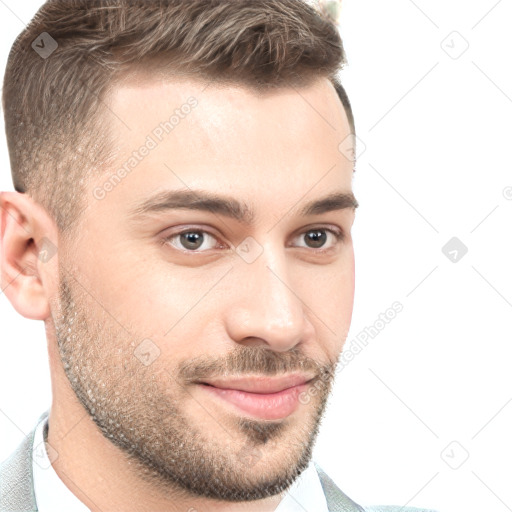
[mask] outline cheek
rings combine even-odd
[[[157,267],[139,258],[131,260],[126,255],[116,261],[106,258],[97,260],[93,266],[80,270],[84,284],[94,297],[96,302],[109,314],[109,322],[116,328],[122,329],[133,338],[155,337],[161,339],[193,306],[206,290],[197,290],[191,285],[192,281],[175,268],[165,268]]]
[[[332,308],[333,325],[337,326],[336,332],[347,336],[351,321],[353,309],[355,284],[354,275],[354,271],[348,271],[342,278],[333,280],[338,284],[338,289],[331,290],[332,304]]]
[[[323,315],[319,315],[336,335],[337,343],[343,343],[348,335],[351,322],[354,302],[355,282],[355,269],[353,253],[351,250],[348,256],[340,265],[325,270],[325,274],[317,282],[322,285],[317,291],[315,295],[316,299],[316,306],[318,310],[323,312]]]
[[[211,272],[173,267],[146,272],[139,275],[140,283],[133,282],[133,294],[127,293],[123,305],[123,315],[127,320],[131,332],[137,334],[139,338],[150,338],[159,348],[162,356],[159,360],[160,364],[174,365],[177,361],[196,356],[199,348],[204,346],[196,341],[204,339],[206,333],[211,333],[212,325],[221,313],[222,305],[214,289],[216,283],[219,279],[219,271]],[[219,339],[226,337],[222,334]]]

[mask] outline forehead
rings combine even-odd
[[[111,114],[108,119],[115,140],[116,158],[111,170],[95,184],[101,186],[110,175],[121,174],[107,198],[112,204],[126,202],[128,207],[142,198],[159,190],[191,187],[226,192],[230,190],[246,197],[248,202],[258,201],[258,191],[267,198],[269,208],[278,195],[283,203],[296,202],[307,190],[315,188],[320,196],[333,189],[351,191],[353,164],[339,150],[340,143],[350,135],[350,128],[344,109],[331,82],[326,77],[305,88],[283,87],[261,94],[245,87],[202,82],[186,79],[135,77],[113,88],[107,102]]]

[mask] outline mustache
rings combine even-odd
[[[226,377],[243,374],[253,374],[271,376],[293,373],[312,373],[316,376],[325,376],[334,375],[339,358],[325,362],[320,362],[305,355],[296,347],[286,352],[277,352],[264,347],[257,347],[251,348],[238,346],[221,358],[209,356],[199,356],[188,360],[179,364],[177,370],[177,378],[183,382],[190,383],[200,380],[221,377]]]

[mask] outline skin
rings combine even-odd
[[[336,364],[349,329],[354,299],[354,255],[351,234],[356,209],[350,208],[303,217],[298,214],[302,205],[336,191],[352,192],[353,164],[337,148],[350,132],[347,117],[332,85],[324,77],[304,89],[282,88],[261,96],[244,87],[209,85],[193,80],[167,80],[135,75],[114,89],[108,100],[109,108],[131,128],[108,116],[117,144],[116,168],[120,167],[153,129],[193,95],[199,103],[103,200],[94,199],[93,189],[104,184],[109,174],[92,177],[87,181],[87,205],[73,240],[63,237],[45,210],[26,195],[13,192],[1,193],[2,287],[15,309],[25,317],[45,321],[53,396],[49,420],[48,443],[58,456],[51,464],[64,483],[91,511],[274,511],[290,485],[308,464],[331,387]],[[273,375],[305,370],[323,376],[318,390],[285,419],[265,420],[257,419],[210,395],[192,380],[202,376]],[[255,209],[254,225],[247,226],[223,215],[182,209],[162,212],[143,217],[130,217],[130,209],[157,191],[187,188],[232,195]],[[249,264],[235,250],[249,236],[255,240],[262,253]],[[198,248],[179,235],[163,244],[162,239],[190,226],[206,234]],[[341,229],[346,236],[339,242],[327,230],[324,244],[313,245],[306,233],[329,227]],[[149,338],[153,359],[147,366],[136,355],[138,345]],[[43,237],[54,243],[58,251],[48,260],[38,257]],[[317,248],[332,248],[322,254]]]

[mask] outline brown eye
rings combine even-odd
[[[317,230],[313,231],[308,231],[305,236],[306,236],[307,243],[311,243],[313,248],[321,248],[325,243],[327,239],[327,235],[324,230]]]
[[[337,230],[326,228],[314,228],[300,234],[299,238],[303,239],[307,245],[305,247],[322,251],[332,249],[341,241],[345,238],[343,232]],[[328,242],[329,236],[327,235],[331,235],[332,243],[330,247],[324,247]]]
[[[179,240],[182,245],[187,249],[195,250],[199,248],[203,243],[205,236],[199,232],[186,232],[179,235]]]
[[[216,240],[216,238],[211,234],[203,230],[197,229],[190,229],[188,230],[173,234],[163,239],[163,243],[168,243],[177,249],[186,252],[202,252],[209,249],[215,248],[215,244],[211,247],[207,247],[204,249],[205,240],[211,239]],[[197,250],[202,248],[203,250]]]

